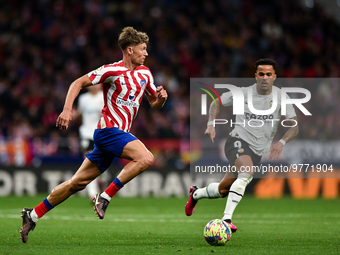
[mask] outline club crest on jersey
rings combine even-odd
[[[136,96],[132,94],[133,92],[134,91],[130,91],[130,93],[128,97],[130,101],[131,100],[132,101],[135,97]]]
[[[270,109],[272,107],[273,101],[271,99],[270,104]]]
[[[243,153],[244,151],[244,149],[242,148],[238,150],[239,153]]]
[[[140,83],[141,87],[143,87],[145,85],[146,81],[147,80],[141,80]]]

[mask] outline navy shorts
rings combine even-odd
[[[231,165],[233,166],[237,158],[243,155],[248,155],[251,157],[254,166],[258,166],[259,165],[261,160],[261,156],[258,155],[253,152],[245,141],[241,139],[236,137],[228,136],[227,141],[225,145],[225,154]]]
[[[96,162],[101,172],[105,172],[111,164],[115,157],[120,157],[126,144],[132,141],[137,140],[137,138],[131,134],[114,127],[111,128],[97,129],[94,132],[94,150],[86,154],[86,157],[92,162]]]

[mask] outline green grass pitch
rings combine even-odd
[[[204,240],[203,229],[206,223],[212,219],[221,218],[225,205],[225,199],[207,200],[199,201],[196,211],[191,217],[184,216],[184,208],[187,198],[125,198],[115,197],[110,204],[104,220],[99,220],[93,210],[92,205],[88,199],[76,195],[70,198],[47,214],[39,221],[35,230],[29,234],[28,242],[24,245],[20,239],[19,231],[21,224],[20,212],[23,207],[32,207],[41,202],[46,196],[41,196],[34,197],[0,197],[0,254],[73,254],[209,254],[213,253],[218,254],[340,254],[340,199],[332,200],[317,199],[313,200],[295,200],[289,197],[276,200],[262,200],[246,195],[235,211],[233,222],[238,229],[226,246],[217,247],[211,246]]]

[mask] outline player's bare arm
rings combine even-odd
[[[81,89],[88,86],[92,85],[91,81],[87,75],[85,75],[72,82],[72,83],[69,88],[66,98],[63,110],[57,119],[56,123],[56,127],[57,127],[61,130],[67,130],[69,124],[72,119],[72,111],[73,103],[75,99],[78,95]]]
[[[219,104],[215,105],[215,104],[213,101],[210,105],[209,112],[209,122],[215,120],[217,115],[219,111]],[[216,135],[215,128],[213,125],[208,125],[206,130],[205,133],[206,134],[210,137],[211,140],[214,144],[214,139]]]
[[[278,159],[278,158],[280,155],[284,146],[285,145],[281,142],[279,141],[272,146],[270,150],[270,154],[269,158],[272,159]],[[293,127],[290,127],[281,139],[285,142],[284,143],[287,143],[297,136],[298,132],[298,125],[297,125]],[[292,121],[289,122],[292,124],[293,124],[297,123],[297,118],[298,117],[293,117],[292,119],[296,121],[296,122]]]
[[[152,108],[157,109],[159,109],[163,107],[168,97],[166,90],[161,86],[158,86],[156,92],[156,94],[152,95],[147,95],[148,100]]]

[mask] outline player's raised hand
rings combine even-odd
[[[57,119],[56,123],[56,127],[57,127],[61,130],[67,130],[70,122],[72,119],[72,111],[67,111],[65,110],[61,112],[61,113]]]
[[[214,143],[214,139],[216,135],[215,127],[211,125],[209,125],[206,130],[205,133],[206,134],[208,135],[212,142],[213,143]]]
[[[156,90],[157,97],[160,99],[166,100],[168,96],[166,90],[162,87],[164,86],[158,86]]]
[[[283,148],[283,144],[280,142],[278,142],[276,143],[272,146],[270,150],[270,154],[269,159],[278,159],[281,153]]]

